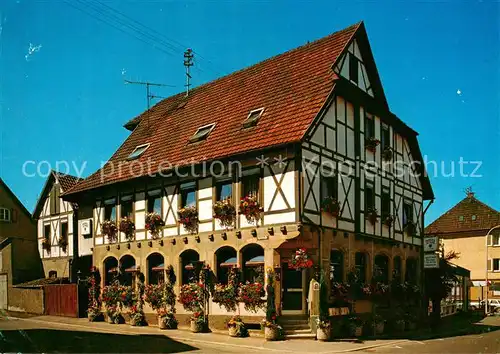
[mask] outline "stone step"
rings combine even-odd
[[[306,329],[310,330],[310,327],[308,323],[304,324],[282,324],[282,327],[286,330],[297,330]]]
[[[298,329],[290,330],[286,329],[285,332],[286,335],[301,334],[309,334],[311,333],[311,329],[309,328],[305,328],[307,329]]]
[[[279,319],[278,321],[282,326],[287,325],[300,325],[304,324],[309,325],[309,321],[308,319],[302,320],[304,319]]]
[[[290,340],[297,339],[314,339],[316,338],[316,334],[310,333],[300,333],[298,334],[286,334],[286,339]]]

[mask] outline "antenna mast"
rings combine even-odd
[[[157,96],[153,94],[151,94],[150,89],[151,86],[162,87],[174,87],[171,85],[167,85],[165,84],[148,82],[134,81],[126,80],[125,78],[124,82],[127,84],[130,84],[145,85],[146,87],[147,111],[147,127],[149,131],[149,113],[151,102],[152,99],[156,98],[160,98],[160,96]]]
[[[190,67],[194,65],[193,62],[194,55],[192,50],[191,49],[187,49],[184,53],[184,65],[186,69],[186,98],[189,94],[189,89],[191,85],[190,82],[191,77],[190,72]]]

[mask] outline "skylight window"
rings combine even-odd
[[[150,144],[143,144],[138,146],[137,146],[128,157],[127,159],[131,160],[134,159],[139,158],[148,148]]]
[[[254,126],[256,125],[264,110],[264,108],[260,108],[251,111],[246,119],[243,123],[243,127],[245,128],[249,127]]]
[[[215,123],[213,123],[208,125],[200,127],[190,139],[189,138],[190,142],[195,142],[200,141],[206,139],[211,132],[214,128],[215,127]]]

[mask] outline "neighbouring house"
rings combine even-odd
[[[33,212],[33,218],[37,223],[37,235],[39,252],[41,257],[46,278],[67,278],[76,281],[77,271],[84,272],[89,270],[92,264],[92,254],[93,240],[89,237],[78,237],[77,209],[75,204],[62,200],[61,194],[71,189],[81,180],[77,177],[51,170]]]
[[[488,272],[488,279],[491,284],[489,291],[489,298],[495,297],[500,298],[500,229],[494,230],[487,240],[486,236],[490,229],[500,225],[500,212],[480,201],[471,190],[467,190],[467,196],[425,228],[425,235],[437,235],[444,245],[445,252],[452,251],[459,253],[459,258],[452,260],[454,264],[469,270],[472,283],[470,290],[470,301],[476,302],[484,300],[486,293],[486,272]]]
[[[374,273],[386,284],[394,277],[419,284],[424,218],[423,201],[433,199],[433,190],[425,174],[416,132],[390,111],[373,57],[364,24],[358,24],[198,87],[165,99],[124,125],[132,133],[102,168],[62,195],[64,199],[79,206],[79,222],[92,227],[84,232],[93,236],[93,264],[101,271],[102,285],[109,284],[119,268],[124,272],[123,283],[133,285],[133,272],[142,271],[148,284],[160,282],[166,265],[173,265],[178,280],[176,289],[190,281],[194,262],[201,261],[210,266],[220,282],[227,282],[228,267],[239,266],[243,282],[263,281],[264,268],[273,268],[278,273],[277,306],[282,315],[307,315],[307,287],[313,274],[312,270],[295,271],[292,263],[298,249],[304,249],[315,265],[327,270],[332,283],[346,281],[349,271],[356,271],[362,282],[369,283]],[[108,221],[119,223],[124,216],[135,223],[135,232],[115,234]],[[157,213],[164,224],[154,236],[147,228],[146,218],[149,213]],[[234,206],[235,216],[220,223],[216,207],[225,202]],[[228,313],[213,302],[210,306],[210,317],[226,319]],[[250,313],[241,307],[242,316],[262,316],[264,312]],[[177,311],[181,318],[187,312],[179,307]],[[242,197],[249,203],[240,208]]]
[[[42,269],[36,239],[36,225],[28,211],[2,179],[0,177],[0,309],[17,309],[20,294],[13,286],[17,284],[39,278],[41,275]]]

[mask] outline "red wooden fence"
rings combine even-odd
[[[56,284],[52,285],[48,285],[44,286],[44,292],[45,314],[50,315],[72,317],[78,317],[78,289],[77,284]]]

